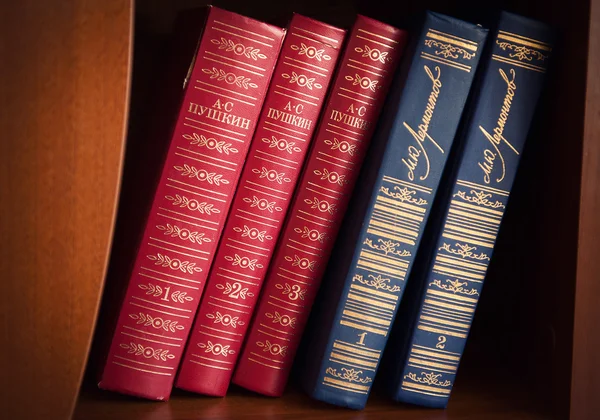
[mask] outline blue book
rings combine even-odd
[[[317,316],[319,327],[314,329],[314,341],[309,347],[310,361],[304,375],[304,387],[313,398],[333,404],[359,409],[365,406],[389,333],[399,303],[446,163],[455,137],[488,31],[482,27],[432,12],[427,12],[421,33],[414,39],[412,60],[395,78],[367,159],[360,185],[354,195],[355,202],[346,218],[338,248],[348,245],[330,265],[329,273],[324,282],[323,313]]]
[[[481,291],[496,239],[513,183],[522,151],[538,100],[552,49],[554,33],[547,25],[516,15],[504,12],[500,16],[496,33],[490,40],[477,90],[469,107],[469,119],[464,130],[463,149],[448,181],[449,189],[448,197],[440,206],[439,226],[431,242],[428,259],[422,271],[415,271],[410,280],[411,286],[415,291],[414,302],[406,302],[409,309],[405,320],[404,305],[396,338],[396,327],[385,360],[394,366],[385,371],[394,400],[442,409],[447,405]]]

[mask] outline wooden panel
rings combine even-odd
[[[59,0],[49,1],[22,0],[2,3],[0,11],[0,96],[2,103],[0,114],[0,276],[1,282],[0,319],[2,342],[0,349],[0,369],[2,380],[2,418],[63,419],[71,415],[79,388],[95,321],[110,246],[121,167],[124,134],[127,114],[130,65],[132,5],[128,0],[88,1]]]
[[[571,418],[579,420],[588,419],[596,419],[600,410],[600,360],[597,355],[600,348],[600,338],[597,328],[600,317],[600,263],[598,248],[598,241],[600,235],[600,80],[598,76],[600,72],[600,0],[593,0],[591,4],[588,67],[582,172],[579,241],[575,314],[571,399]]]

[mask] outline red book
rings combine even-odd
[[[295,14],[290,23],[287,34],[244,169],[214,262],[177,379],[176,386],[194,392],[216,396],[225,395],[266,273],[313,135],[338,58],[345,31],[305,17]]]
[[[280,396],[283,392],[301,336],[317,291],[364,157],[371,138],[389,86],[405,45],[406,33],[384,24],[358,15],[345,49],[338,74],[303,173],[264,286],[261,299],[233,379],[234,384],[270,396]]]
[[[257,121],[285,33],[282,29],[210,6],[205,22],[198,22],[204,29],[187,83],[166,159],[126,292],[99,385],[100,388],[150,399],[168,400],[176,373],[232,198]]]

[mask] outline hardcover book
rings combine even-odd
[[[343,41],[345,31],[296,14],[291,20],[251,147],[213,265],[176,382],[177,387],[191,391],[216,396],[225,395],[265,276],[307,152],[316,128]]]
[[[282,29],[210,6],[204,22],[197,22],[204,30],[186,81],[185,90],[169,148],[124,298],[99,384],[100,388],[157,400],[168,400],[176,372],[216,247],[231,201],[283,39],[284,33]]]
[[[305,370],[305,387],[312,397],[333,404],[358,409],[364,408],[399,304],[420,242],[443,171],[453,144],[488,31],[480,26],[428,11],[421,32],[414,40],[414,53],[408,68],[395,82],[372,147],[379,148],[371,153],[361,189],[356,192],[356,200],[364,204],[354,206],[343,232],[351,249],[344,249],[339,258],[332,262],[333,269],[329,271],[325,309],[319,319],[320,327],[308,351],[312,360],[311,366]]]
[[[391,81],[405,45],[406,33],[390,26],[359,15],[348,39],[334,85],[303,173],[268,275],[262,297],[234,378],[235,383],[251,390],[268,395],[279,395],[283,392],[299,341],[324,269],[327,263],[353,188]]]
[[[394,337],[394,344],[405,343],[405,348],[396,349],[387,357],[395,360],[391,387],[395,400],[443,409],[447,405],[481,291],[496,239],[513,183],[519,161],[540,93],[551,53],[554,33],[547,25],[513,14],[502,12],[495,37],[490,40],[491,46],[484,73],[470,113],[471,117],[465,131],[464,149],[452,177],[450,197],[444,204],[440,230],[432,241],[432,255],[424,272],[410,282],[420,282],[410,327],[404,331],[403,337]]]

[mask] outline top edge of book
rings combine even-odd
[[[232,11],[211,5],[206,5],[205,9],[210,16],[214,13],[219,14],[226,15],[228,20],[234,21],[239,21],[238,25],[250,25],[255,26],[257,25],[262,27],[269,32],[273,33],[273,37],[271,38],[265,35],[255,34],[275,42],[282,32],[286,32],[286,29],[280,27],[272,24],[237,13]],[[222,22],[222,24],[226,26],[235,22]]]
[[[402,34],[407,32],[406,30],[398,28],[394,26],[384,22],[359,14],[357,14],[354,22],[352,26],[353,29],[359,27],[367,25],[371,26],[376,27],[379,32],[386,32],[390,33],[390,36],[393,37],[401,38]],[[394,40],[397,42],[399,40]]]
[[[295,34],[295,32],[300,32],[298,35],[316,42],[327,45],[335,49],[341,49],[347,31],[332,25],[305,16],[298,13],[294,13],[288,27],[288,34]],[[319,31],[319,33],[314,32],[307,29],[304,27],[309,27]]]

